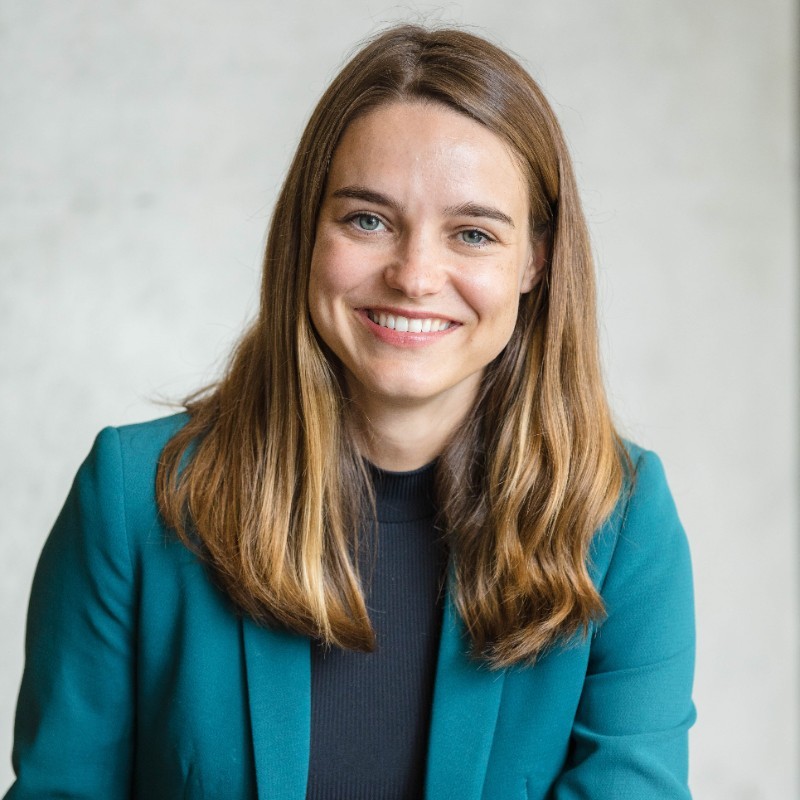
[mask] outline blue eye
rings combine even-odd
[[[361,230],[368,231],[377,231],[382,224],[381,220],[377,216],[370,214],[363,213],[358,215],[355,219],[357,225]]]
[[[475,246],[484,244],[489,241],[489,237],[478,229],[471,229],[460,232],[462,239],[466,244]]]

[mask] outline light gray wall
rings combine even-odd
[[[0,479],[0,642],[0,788],[9,783],[12,716],[22,665],[24,613],[36,557],[77,467],[99,427],[161,415],[151,397],[175,398],[209,379],[255,304],[261,244],[271,205],[301,127],[321,90],[356,40],[387,21],[423,17],[471,24],[518,53],[551,95],[573,148],[599,261],[605,354],[611,394],[623,431],[662,454],[690,538],[696,567],[699,644],[696,698],[700,717],[692,736],[692,782],[697,798],[789,800],[798,796],[797,417],[796,147],[793,137],[797,26],[790,0],[543,2],[500,0],[400,7],[375,0],[287,3],[245,0],[108,0],[5,0],[0,9],[0,369],[3,380]]]

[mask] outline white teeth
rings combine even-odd
[[[399,315],[387,314],[383,312],[378,313],[371,311],[367,311],[367,315],[371,321],[380,326],[400,332],[422,333],[433,332],[438,332],[446,330],[451,326],[451,322],[435,318],[428,318],[424,319],[414,318],[409,318]]]

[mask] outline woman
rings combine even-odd
[[[598,367],[592,261],[569,157],[555,117],[533,79],[502,50],[465,32],[407,27],[389,29],[364,46],[333,81],[310,118],[276,206],[266,249],[259,317],[241,340],[220,383],[188,400],[186,414],[100,433],[45,547],[34,582],[14,752],[17,780],[6,797],[287,798],[688,798],[686,770],[694,639],[688,548],[657,457],[619,439],[611,422]]]

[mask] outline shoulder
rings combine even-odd
[[[44,546],[37,569],[31,609],[33,616],[46,615],[49,602],[41,598],[56,598],[59,593],[75,602],[80,598],[95,597],[107,605],[114,603],[121,609],[128,606],[130,579],[136,568],[139,545],[155,533],[162,533],[155,495],[155,478],[160,454],[169,438],[187,421],[187,415],[175,415],[144,424],[104,428],[97,436],[89,453],[81,465],[69,493]]]
[[[604,596],[613,588],[613,583],[629,576],[647,584],[648,579],[656,579],[661,572],[672,569],[689,576],[689,553],[687,539],[667,479],[664,467],[658,455],[633,443],[624,441],[629,464],[623,488],[615,508],[595,537],[592,554],[595,580]]]
[[[661,461],[655,453],[626,442],[631,464],[630,473],[616,508],[596,537],[593,549],[595,580],[605,605],[606,619],[600,626],[601,638],[609,647],[598,651],[604,669],[610,668],[626,649],[635,645],[641,650],[637,663],[647,663],[648,658],[662,657],[664,653],[684,653],[684,661],[690,668],[694,637],[693,581],[688,541],[671,493]]]
[[[137,530],[152,529],[158,516],[155,489],[156,475],[161,454],[166,444],[188,420],[188,414],[182,413],[141,423],[116,427],[106,427],[98,434],[88,455],[79,470],[74,489],[84,501],[101,510],[104,519],[117,518],[120,525],[133,536]]]
[[[671,518],[677,514],[663,464],[658,454],[625,440],[624,444],[630,461],[630,471],[626,478],[625,485],[616,511],[619,516],[618,522],[625,526],[632,514],[637,521],[646,520],[657,522],[667,516]]]
[[[145,422],[115,427],[105,427],[97,436],[84,466],[93,466],[102,475],[113,472],[121,472],[126,483],[140,483],[155,475],[160,455],[168,441],[185,425],[189,418],[185,412]]]
[[[677,513],[662,461],[656,453],[623,439],[623,444],[627,458],[622,488],[617,502],[607,521],[598,533],[598,539],[612,545],[616,544],[616,540],[623,532],[628,536],[634,535],[637,539],[658,533],[658,521],[675,521]]]
[[[106,428],[100,433],[98,438],[111,435],[117,437],[123,458],[142,463],[157,461],[160,454],[166,444],[189,420],[189,414],[183,412],[144,422],[116,427]]]
[[[668,482],[663,463],[657,454],[626,441],[631,467],[620,502],[617,519],[610,521],[618,527],[616,547],[646,552],[655,549],[659,552],[661,561],[667,561],[671,555],[678,557],[684,550],[688,554],[687,539]]]

